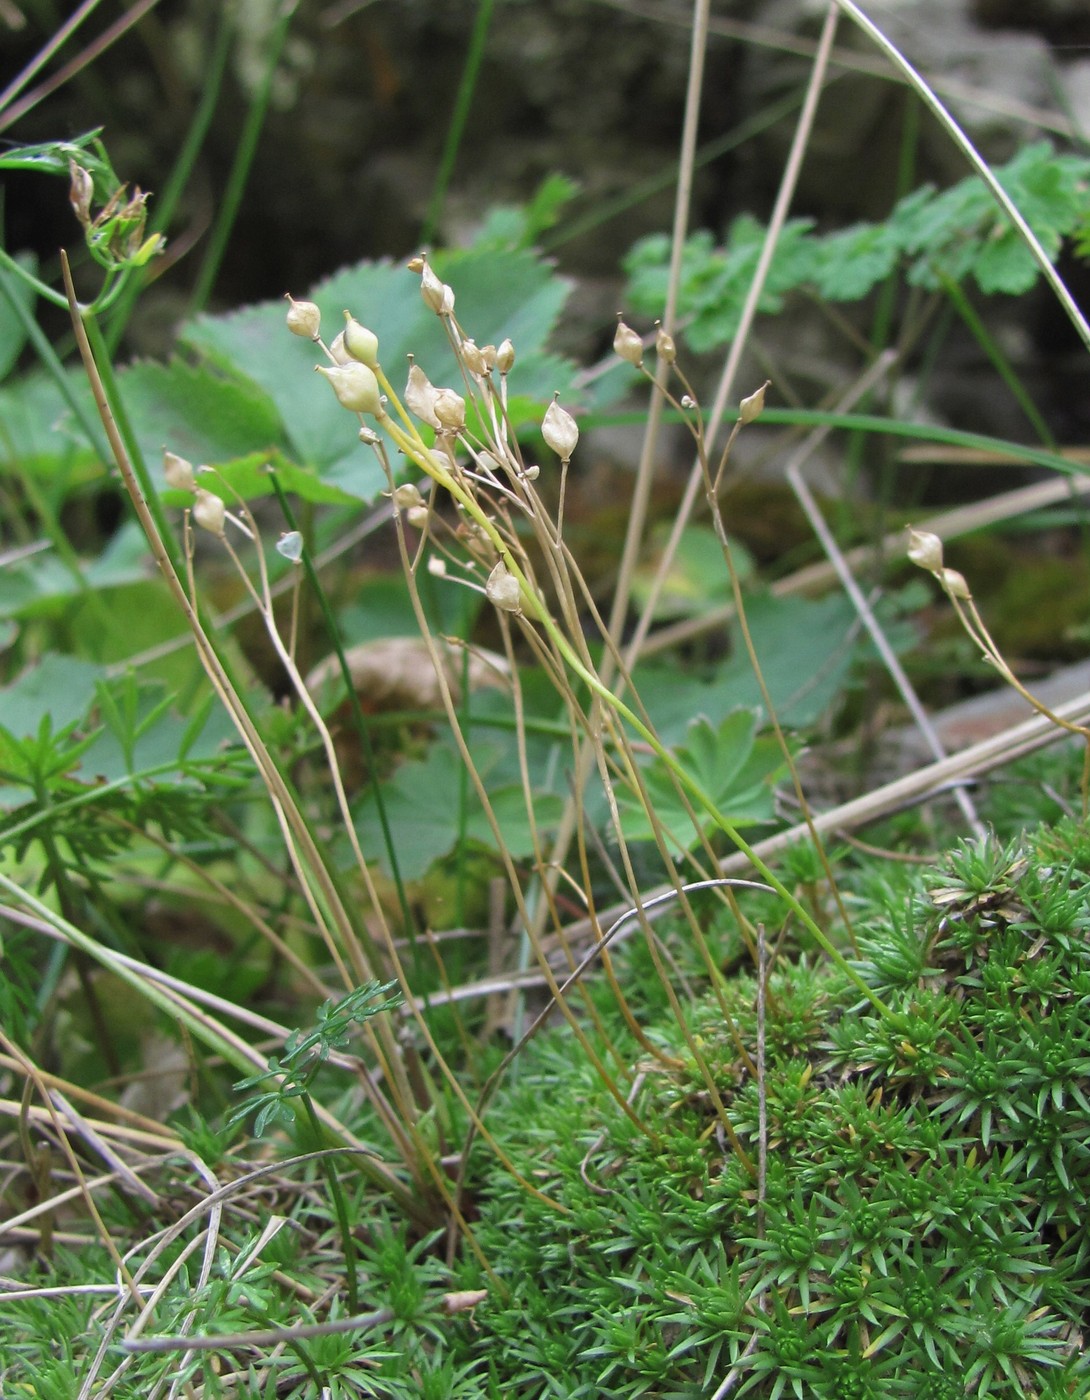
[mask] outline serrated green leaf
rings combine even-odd
[[[261,387],[279,414],[290,454],[300,463],[316,470],[327,483],[359,499],[371,500],[387,485],[378,461],[356,441],[354,421],[313,371],[322,358],[313,345],[286,331],[283,302],[268,302],[216,317],[201,317],[182,328],[184,342]],[[456,295],[456,313],[465,333],[482,345],[512,338],[518,358],[509,384],[514,395],[537,400],[540,412],[558,389],[570,404],[577,401],[574,366],[543,350],[570,288],[531,252],[486,252],[437,252],[432,261],[437,274],[453,283]],[[324,336],[331,341],[343,325],[343,310],[348,309],[378,335],[381,361],[395,390],[400,393],[407,375],[407,357],[411,352],[434,384],[459,383],[457,368],[438,318],[421,302],[418,279],[398,265],[385,261],[361,263],[323,282],[304,295],[321,307]]]
[[[875,285],[889,276],[896,266],[900,255],[898,240],[888,226],[881,224],[860,224],[836,234],[827,236],[820,241],[816,259],[815,282],[820,295],[830,300],[843,301],[857,300],[869,293]]]
[[[675,759],[714,804],[720,816],[738,827],[768,822],[774,817],[772,784],[785,762],[776,745],[755,746],[756,714],[749,710],[737,710],[727,715],[715,728],[704,716],[690,722],[685,743],[674,748]],[[648,800],[646,806],[636,794],[625,794],[622,799],[622,827],[628,841],[653,840],[654,826],[648,807],[678,853],[696,846],[700,833],[710,834],[717,829],[717,821],[701,805],[691,800],[687,805],[664,762],[656,759],[642,774]]]
[[[838,593],[822,599],[782,598],[761,594],[747,600],[747,616],[766,682],[781,723],[800,729],[814,724],[843,691],[853,663],[868,647],[858,634],[857,623],[850,601]],[[754,708],[764,705],[759,687],[744,649],[735,652],[717,668],[711,680],[699,681],[673,667],[650,665],[637,667],[633,683],[660,736],[668,743],[682,742],[686,727],[696,713],[715,718],[739,707]]]
[[[218,463],[215,472],[201,476],[201,486],[231,503],[238,495],[249,502],[274,493],[273,476],[277,478],[283,489],[301,500],[321,504],[351,504],[358,500],[357,492],[339,487],[330,471],[321,477],[314,469],[297,465],[279,452],[257,452],[235,460]],[[185,491],[164,491],[165,503],[181,508],[192,504],[192,498]],[[358,470],[361,464],[359,459],[353,458],[351,468]]]
[[[1009,295],[1018,295],[1028,291],[1032,288],[1039,274],[1038,265],[1030,249],[1018,231],[1012,228],[989,240],[982,245],[973,262],[972,271],[974,279],[985,294],[1003,293]],[[1054,256],[1057,250],[1055,244],[1051,249],[1046,246],[1046,251]]]
[[[29,373],[0,390],[0,471],[13,477],[26,473],[43,480],[58,479],[64,490],[104,475],[105,468],[101,458],[76,425],[64,395],[51,377],[43,373]],[[85,397],[90,405],[90,396],[82,372],[70,371],[67,377],[74,392]]]
[[[60,733],[87,716],[95,698],[97,685],[103,674],[101,667],[76,657],[50,653],[0,691],[0,714],[5,728],[17,739],[37,735],[44,719],[48,718],[54,735]]]
[[[402,878],[413,880],[421,878],[435,861],[450,852],[459,840],[458,821],[463,779],[460,758],[447,744],[435,742],[424,760],[404,763],[382,787],[386,812]],[[489,790],[490,801],[502,831],[504,847],[518,859],[533,851],[533,839],[520,785],[506,784]],[[357,809],[355,824],[365,855],[386,865],[385,844],[371,794],[366,794]],[[495,839],[484,812],[470,789],[465,837],[478,844],[494,850]],[[539,832],[557,824],[563,806],[560,797],[545,793],[535,796],[534,815]],[[474,756],[487,774],[487,753]]]
[[[194,365],[175,357],[167,365],[143,360],[127,367],[117,376],[126,412],[150,468],[157,469],[164,447],[195,463],[220,464],[258,451],[271,452],[283,443],[283,430],[274,402],[248,377],[220,372],[206,364]]]
[[[5,268],[0,270],[3,294],[0,294],[0,379],[5,378],[17,362],[27,338],[23,319],[12,305],[9,299],[13,299],[26,315],[33,311],[37,293],[31,283]],[[37,273],[37,257],[32,252],[19,252],[15,257],[16,264],[32,275]]]

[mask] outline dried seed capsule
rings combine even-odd
[[[755,393],[742,400],[739,406],[739,414],[740,420],[743,425],[751,423],[759,417],[763,410],[766,390],[771,382],[767,380]]]
[[[438,393],[419,366],[413,363],[410,368],[408,379],[404,395],[405,404],[413,414],[430,426],[438,429],[441,425],[435,411],[435,404]]]
[[[965,577],[958,571],[951,568],[943,568],[938,576],[944,591],[953,598],[966,601],[971,600],[971,592]]]
[[[641,366],[643,361],[643,344],[640,336],[622,321],[619,319],[613,342],[613,349],[620,358],[637,367]]]
[[[464,428],[466,419],[466,408],[464,398],[448,387],[437,391],[433,406],[435,415],[444,429],[450,432],[459,432]]]
[[[509,612],[519,612],[521,593],[517,579],[511,574],[502,560],[495,564],[489,575],[485,588],[486,596],[499,609]]]
[[[656,332],[656,354],[664,363],[671,365],[675,363],[677,355],[676,346],[672,336],[659,326]]]
[[[943,545],[941,539],[934,533],[910,528],[907,555],[911,562],[932,573],[937,573],[943,569]]]
[[[462,342],[461,349],[461,356],[466,366],[471,373],[479,377],[483,377],[489,372],[489,364],[483,351],[471,339],[467,339]]]
[[[320,333],[321,312],[317,305],[312,302],[295,300],[290,294],[285,294],[290,303],[286,318],[288,328],[293,334],[313,340],[317,340]]]
[[[353,358],[348,352],[345,346],[343,332],[339,332],[332,342],[329,347],[329,353],[335,364],[342,366],[353,362]]]
[[[378,415],[383,413],[381,394],[374,373],[366,366],[355,361],[331,367],[317,366],[316,370],[328,379],[341,405],[354,412]]]
[[[513,367],[515,360],[515,349],[510,339],[504,339],[495,352],[495,363],[502,376],[508,374]]]
[[[378,340],[376,335],[352,316],[346,309],[344,313],[346,324],[342,333],[345,349],[352,358],[374,370],[378,369]]]
[[[189,461],[172,452],[164,450],[163,457],[163,463],[164,475],[167,485],[173,489],[182,490],[193,494],[197,491],[193,466]]]
[[[426,305],[438,315],[449,315],[453,311],[454,297],[452,289],[440,280],[429,265],[425,261],[421,274],[421,294]]]
[[[559,406],[555,399],[550,405],[545,415],[542,425],[542,434],[547,444],[561,459],[563,463],[569,462],[578,442],[579,433],[577,425],[573,417]]]
[[[400,510],[407,510],[424,505],[424,501],[416,485],[411,483],[405,483],[396,487],[390,495],[395,509]]]
[[[202,488],[197,488],[195,503],[193,507],[193,518],[199,527],[220,538],[225,534],[224,526],[226,513],[225,505],[222,499]]]

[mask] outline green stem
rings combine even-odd
[[[1022,410],[1040,441],[1055,451],[1057,445],[1053,435],[1001,347],[976,312],[961,286],[947,275],[941,274],[943,288],[963,321]]]
[[[232,31],[232,8],[225,4],[220,11],[214,44],[202,77],[201,97],[184,142],[168,181],[154,203],[149,232],[163,232],[170,224],[205,140],[221,93]],[[123,293],[117,300],[106,336],[111,352],[116,350],[130,318],[133,306],[143,284],[143,279],[133,278],[126,285]]]
[[[436,235],[447,192],[465,129],[476,86],[495,0],[480,0],[470,40],[469,50],[456,97],[455,108],[449,125],[438,172],[420,238],[424,246],[429,246]]]
[[[322,1170],[326,1177],[338,1222],[345,1262],[349,1314],[356,1314],[359,1309],[358,1283],[356,1250],[350,1227],[345,1196],[336,1170],[328,1156],[322,1156],[321,1161]],[[301,1094],[316,1151],[320,1151],[325,1145],[325,1135],[309,1094],[305,1091]]]
[[[382,785],[379,781],[369,724],[363,713],[356,687],[353,683],[339,628],[314,565],[309,549],[303,548],[301,561],[313,595],[318,603],[330,642],[336,655],[369,775],[377,815],[390,870],[395,886],[402,918],[413,949],[414,965],[418,980],[422,980],[423,969],[417,944],[417,930],[400,870],[396,847],[390,827]],[[271,470],[269,476],[289,529],[299,531],[293,510],[276,472]]]
[[[196,315],[204,309],[210,297],[242,200],[271,98],[273,79],[288,33],[295,6],[293,0],[282,0],[280,16],[270,37],[262,78],[248,110],[236,153],[190,302],[190,315]]]

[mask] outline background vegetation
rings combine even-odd
[[[4,1394],[47,1396],[1086,1396],[1088,1120],[1085,683],[1036,694],[1038,676],[1086,647],[1083,419],[1063,385],[1084,369],[1090,333],[1072,290],[1090,257],[1090,155],[1061,110],[984,149],[851,0],[788,33],[718,20],[699,2],[668,44],[653,20],[485,1],[476,6],[133,6],[109,22],[90,3],[64,22],[45,5],[11,10],[26,66],[0,97],[5,236],[0,255],[0,477],[4,493],[0,1022]],[[806,207],[843,79],[896,95],[898,143],[857,209]],[[1000,676],[1014,700],[947,757],[945,708]],[[779,44],[805,56],[768,100],[734,112],[717,78],[755,84],[756,56]],[[593,103],[566,111],[557,84],[602,63]],[[533,36],[545,46],[513,79],[498,59]],[[366,101],[345,98],[342,65],[367,76]],[[542,112],[537,153],[517,137]]]

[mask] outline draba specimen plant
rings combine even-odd
[[[374,453],[387,477],[406,582],[458,751],[501,853],[517,918],[551,993],[586,1055],[627,1117],[642,1127],[631,1104],[629,1059],[612,1044],[603,1059],[567,999],[571,986],[583,997],[594,1026],[601,1023],[579,982],[585,968],[600,960],[629,1030],[651,1055],[664,1058],[645,1036],[611,968],[607,935],[596,929],[597,956],[587,959],[566,944],[557,890],[560,864],[537,833],[529,877],[516,866],[478,768],[453,695],[444,647],[430,630],[419,587],[422,570],[441,586],[474,588],[494,606],[519,715],[519,639],[544,671],[564,706],[573,745],[578,871],[569,877],[594,915],[582,800],[593,768],[605,796],[624,886],[643,925],[656,972],[696,1064],[704,1063],[643,908],[619,807],[638,805],[644,825],[639,837],[653,839],[713,981],[717,974],[699,922],[685,900],[690,869],[709,884],[716,870],[710,836],[724,837],[745,853],[784,907],[881,1016],[887,1011],[807,908],[755,854],[739,830],[751,791],[780,761],[749,763],[753,726],[738,728],[740,793],[726,783],[714,796],[691,761],[700,748],[665,746],[631,689],[626,700],[602,673],[603,656],[623,676],[624,667],[564,537],[567,472],[580,435],[575,419],[554,399],[540,424],[540,437],[560,461],[550,507],[538,465],[526,462],[508,416],[508,383],[517,356],[513,343],[478,346],[454,317],[455,295],[422,256],[412,261],[425,305],[439,318],[458,369],[458,387],[436,386],[412,356],[405,393],[398,395],[383,368],[377,337],[350,313],[330,345],[323,342],[318,305],[288,297],[287,329],[319,346],[327,362],[316,366],[344,408],[357,416],[360,443]],[[330,769],[341,823],[375,920],[382,925],[381,901],[359,844],[330,733],[295,665],[293,640],[281,638],[268,596],[257,521],[243,502],[214,477],[168,452],[165,465],[171,485],[190,494],[186,556],[192,558],[189,519],[226,547],[259,609],[281,663],[319,734]],[[345,927],[329,936],[329,948],[358,982],[388,967],[439,1071],[462,1109],[471,1136],[488,1133],[481,1116],[494,1080],[475,1109],[441,1051],[428,1020],[427,996],[415,991],[394,939],[385,927],[363,939]],[[683,376],[675,407],[690,418],[694,441],[704,447],[700,410]],[[256,542],[258,581],[252,584],[230,538],[235,531]],[[622,359],[643,365],[635,334],[621,324],[614,346]],[[396,1049],[387,1044],[383,1064],[407,1105],[407,1069],[391,1064]],[[736,431],[760,415],[764,389],[743,401]],[[660,331],[655,347],[664,368],[675,365],[673,341]],[[277,546],[290,560],[302,557],[303,540],[292,531]],[[542,932],[549,923],[561,944],[563,963],[551,962]],[[313,915],[325,927],[334,890],[310,901]],[[716,470],[706,467],[707,494],[714,504],[727,453]],[[527,814],[534,827],[534,804],[524,753],[520,746]],[[658,814],[665,783],[673,790],[670,831]],[[712,1072],[705,1066],[705,1088],[714,1103],[723,1106]],[[756,1170],[744,1148],[734,1143],[748,1171]],[[733,1139],[730,1120],[721,1112],[722,1132]],[[688,819],[691,839],[676,836]],[[647,754],[658,768],[651,782]],[[405,461],[394,468],[391,448]]]
[[[411,261],[425,303],[441,319],[461,380],[459,388],[437,387],[413,360],[403,396],[398,396],[382,366],[377,338],[347,311],[345,327],[328,347],[321,339],[319,308],[289,298],[288,329],[320,345],[330,363],[317,366],[344,407],[359,416],[361,442],[376,453],[388,477],[405,571],[422,631],[429,633],[417,590],[418,571],[483,592],[496,609],[513,677],[518,670],[511,623],[566,702],[573,735],[589,739],[614,818],[613,827],[634,905],[640,899],[617,809],[619,797],[635,798],[678,892],[683,894],[670,849],[672,835],[658,816],[661,783],[652,791],[634,745],[649,749],[714,865],[704,828],[714,828],[741,850],[824,951],[881,1013],[882,1002],[862,983],[828,935],[750,848],[729,808],[709,793],[702,774],[683,761],[687,752],[663,745],[634,696],[627,703],[604,677],[587,633],[596,631],[604,656],[623,673],[623,666],[564,539],[566,476],[580,435],[574,418],[554,400],[540,425],[541,436],[560,461],[552,511],[539,485],[540,467],[526,462],[506,414],[508,381],[517,353],[509,339],[498,346],[477,346],[454,315],[455,295],[421,256]],[[698,450],[704,447],[699,407],[679,370],[672,338],[660,330],[654,344],[662,365],[678,374],[682,388],[673,404],[688,417]],[[734,435],[761,414],[764,388],[742,401],[739,421],[715,473],[706,466],[706,490],[713,508]],[[489,798],[475,771],[437,651],[430,641],[452,729],[486,812]],[[618,356],[643,369],[642,341],[621,322],[613,344]],[[509,860],[508,872],[525,928],[534,929],[535,918]],[[407,482],[389,459],[390,442],[423,479]],[[555,881],[539,859],[545,900]],[[729,549],[716,511],[716,522],[729,567]],[[550,975],[550,991],[563,1004],[559,988]],[[660,977],[669,994],[669,975],[660,967]]]

